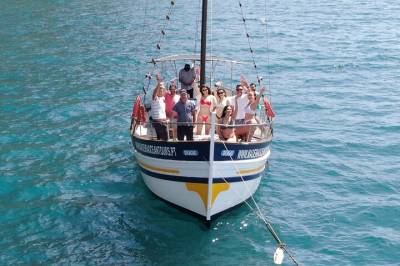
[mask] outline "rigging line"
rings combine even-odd
[[[257,210],[256,215],[263,221],[266,226],[268,230],[277,242],[282,249],[287,253],[292,260],[295,265],[299,265],[297,261],[292,253],[288,248],[286,244],[281,240],[271,224],[266,218],[263,214],[259,206],[252,195],[250,196]],[[243,183],[244,183],[247,190],[248,190],[247,184],[245,182],[243,177],[238,170],[238,169],[236,165],[234,165],[235,169],[239,174]],[[228,150],[227,145],[226,147],[225,141],[222,141],[223,146],[224,144],[225,150]],[[249,206],[251,210],[255,210],[251,207],[251,205],[247,203],[247,200],[243,201]],[[225,182],[229,184],[226,179],[223,176],[222,178]],[[231,155],[229,155],[231,161],[234,161]]]
[[[149,1],[145,0],[144,13],[143,29],[143,32],[144,34],[147,27],[146,22],[147,14],[148,2]]]
[[[213,2],[214,1],[210,0],[210,55],[213,56]]]
[[[269,34],[269,22],[267,19],[267,1],[269,0],[265,0],[264,3],[264,10],[265,28],[265,39],[267,51],[266,53],[267,61],[267,81],[268,87],[269,99],[272,105],[272,99],[271,82],[271,78],[270,59],[269,38],[268,36]]]
[[[214,1],[210,0],[210,56],[213,56],[213,2]],[[211,64],[210,81],[210,88],[212,88],[212,84],[214,71],[214,63],[212,60]]]
[[[199,32],[200,13],[201,12],[197,12],[196,19],[196,26],[194,42],[194,54],[198,53],[197,52],[197,44]],[[198,1],[198,6],[197,10],[201,10],[201,0]]]
[[[247,27],[246,20],[243,8],[241,1],[239,0],[238,2],[240,7],[242,18],[244,28],[248,42],[249,47],[252,58],[254,68],[256,72],[257,77],[257,81],[260,86],[261,83],[261,79],[258,73],[256,62],[255,63],[254,51],[252,48],[250,39],[250,35],[249,35]]]
[[[161,51],[161,44],[166,34],[165,30],[171,19],[173,8],[175,5],[175,0],[171,0],[170,3],[170,5],[166,16],[165,17],[166,21],[164,23],[161,28],[161,35],[158,42],[156,46],[157,48],[156,54],[159,55]],[[151,61],[153,65],[152,71],[147,74],[146,73],[146,77],[149,81],[147,87],[146,89],[145,87],[145,91],[148,91],[151,79],[151,78],[154,74],[156,70],[156,65],[157,65],[154,58],[152,58],[152,61]]]
[[[161,51],[161,44],[164,39],[166,35],[166,33],[165,31],[170,21],[174,5],[175,5],[175,1],[173,0],[170,5],[168,12],[166,16],[166,20],[161,30],[161,35],[158,42],[156,46],[158,50],[158,55]],[[155,62],[152,63],[155,65]]]

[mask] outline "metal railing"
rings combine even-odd
[[[148,139],[157,140],[157,136],[156,127],[159,127],[159,130],[166,130],[167,138],[168,141],[177,141],[176,131],[178,126],[193,126],[193,132],[194,140],[199,141],[210,141],[210,134],[196,134],[197,130],[197,126],[203,126],[203,131],[205,131],[205,127],[211,127],[211,123],[203,122],[190,123],[186,122],[160,121],[154,121],[142,122],[135,120],[132,127],[131,134],[136,136],[140,138],[144,138]],[[230,125],[215,123],[217,129],[216,136],[220,136],[219,135],[218,129],[222,126],[233,130],[236,136],[236,131],[247,131],[254,130],[254,134],[250,142],[257,142],[264,141],[271,138],[273,134],[272,121],[267,120],[261,123],[251,124],[246,124]],[[226,141],[220,137],[215,141]],[[260,122],[262,120],[259,118]]]

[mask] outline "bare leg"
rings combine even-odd
[[[176,140],[177,136],[177,129],[176,128],[172,128],[173,141],[174,140]]]
[[[198,122],[196,129],[197,129],[196,132],[197,135],[201,135],[201,134],[203,127],[203,123],[202,122],[200,123]]]
[[[255,126],[251,126],[249,129],[249,132],[247,138],[247,142],[251,142],[252,139],[255,131],[256,129],[256,127]]]
[[[208,135],[210,134],[211,125],[210,124],[206,124],[205,127],[205,134]]]

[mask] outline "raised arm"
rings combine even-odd
[[[152,99],[155,100],[157,93],[160,88],[160,85],[163,81],[163,79],[161,75],[159,74],[157,74],[156,77],[157,80],[157,84],[153,92]]]
[[[250,90],[250,86],[249,83],[246,78],[242,75],[240,77],[241,84],[244,89],[245,92],[247,92]]]
[[[257,95],[254,103],[252,104],[251,105],[252,108],[255,109],[259,103],[260,100],[263,95],[263,94],[266,90],[265,86],[264,88],[263,86],[260,90],[259,94]]]
[[[155,100],[157,93],[157,92],[159,88],[159,84],[157,84],[153,92],[152,99],[153,100]]]

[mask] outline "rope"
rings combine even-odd
[[[278,246],[284,250],[289,256],[292,260],[294,264],[298,266],[299,265],[297,261],[294,256],[285,243],[281,240],[271,224],[266,218],[263,214],[259,206],[252,195],[250,195],[250,197],[255,207],[255,208],[252,207],[247,201],[247,200],[244,201],[245,203],[250,209],[252,212],[256,208],[257,210],[255,214],[262,220],[271,234],[278,244]],[[234,167],[236,171],[239,175],[246,188],[246,189],[249,193],[249,189],[243,177],[240,173],[238,168],[236,164],[234,164]],[[224,146],[226,151],[228,149],[225,141],[221,141]],[[223,176],[222,178],[226,184],[230,184],[229,183]],[[230,158],[233,163],[234,161],[231,155],[229,155]],[[240,197],[236,192],[234,193]]]
[[[160,54],[161,50],[161,45],[166,35],[166,29],[171,19],[173,8],[175,5],[175,0],[171,0],[170,3],[170,5],[166,16],[165,17],[165,23],[162,25],[160,33],[161,33],[159,40],[156,45],[157,50],[156,54],[157,56]],[[151,73],[146,74],[146,78],[148,79],[148,83],[147,88],[144,88],[145,91],[148,91],[151,79],[155,72],[156,68],[156,62],[154,58],[152,58],[151,61],[152,65],[153,63],[153,68],[151,72]]]
[[[259,76],[257,66],[255,60],[254,51],[251,45],[250,35],[248,32],[247,27],[246,20],[242,4],[240,0],[239,1],[239,5],[241,12],[243,24],[245,32],[248,42],[250,52],[252,57],[253,65],[254,68],[257,76],[257,81],[260,86],[261,84],[261,77]]]
[[[147,25],[146,21],[147,15],[148,2],[149,1],[145,0],[144,13],[143,29],[143,33],[144,33],[147,27]]]
[[[210,0],[210,56],[213,56],[213,2],[214,1]],[[211,89],[212,87],[213,78],[214,72],[214,61],[212,61],[211,64],[211,69],[212,69],[210,73],[210,83],[209,85]]]
[[[200,12],[197,12],[196,19],[196,29],[194,41],[194,54],[196,54],[197,50],[197,43],[199,35],[199,28],[200,16]],[[201,10],[201,0],[198,1],[198,6],[197,10]]]
[[[270,63],[269,44],[268,32],[269,26],[267,18],[267,0],[265,0],[264,3],[264,9],[265,27],[265,39],[267,51],[266,53],[267,69],[267,80],[268,84],[269,100],[272,105],[272,101],[271,82],[271,76]]]

